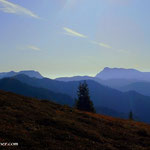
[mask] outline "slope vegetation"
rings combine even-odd
[[[118,119],[113,118],[91,113],[81,112],[77,110],[70,108],[66,106],[62,106],[46,100],[38,100],[21,96],[11,93],[0,91],[0,142],[18,142],[19,146],[14,149],[20,150],[24,150],[28,149],[33,150],[91,150],[143,150],[150,150],[150,126],[143,123]]]

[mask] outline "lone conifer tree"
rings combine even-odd
[[[90,99],[88,86],[85,80],[84,83],[80,83],[79,87],[78,88],[77,95],[78,93],[78,100],[77,98],[75,107],[80,110],[85,111],[91,112],[95,112],[95,110],[93,104],[93,103]]]

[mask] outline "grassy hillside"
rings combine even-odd
[[[0,142],[19,142],[19,147],[14,149],[23,150],[29,149],[32,150],[72,150],[70,149],[79,150],[101,150],[141,150],[150,150],[150,126],[143,123],[138,123],[136,122],[118,119],[113,118],[96,114],[81,112],[70,108],[66,106],[62,106],[45,100],[41,101],[34,99],[29,98],[6,92],[0,91]]]

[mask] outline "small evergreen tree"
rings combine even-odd
[[[84,83],[80,83],[78,89],[77,93],[78,97],[78,99],[76,101],[75,107],[80,110],[90,112],[95,112],[95,110],[93,104],[93,103],[90,99],[88,86],[85,80]]]
[[[132,111],[130,111],[129,116],[129,120],[133,120],[133,115]]]

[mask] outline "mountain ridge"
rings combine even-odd
[[[95,76],[97,78],[104,79],[102,80],[115,79],[132,79],[143,80],[150,81],[150,72],[142,72],[135,69],[131,69],[117,68],[113,68],[105,67],[102,71]]]
[[[103,70],[98,73],[95,77],[89,76],[81,76],[63,77],[57,78],[54,80],[61,81],[66,81],[64,82],[73,81],[90,80],[96,81],[97,82],[103,85],[108,86],[115,89],[119,90],[124,86],[126,86],[133,83],[138,82],[150,82],[150,72],[143,72],[135,69],[129,68],[130,69],[120,68],[113,68],[105,67]]]
[[[17,75],[24,74],[30,77],[33,77],[41,79],[44,77],[37,71],[31,70],[23,70],[25,71],[13,72],[15,71],[5,72],[0,73],[0,79],[8,77],[12,77]]]

